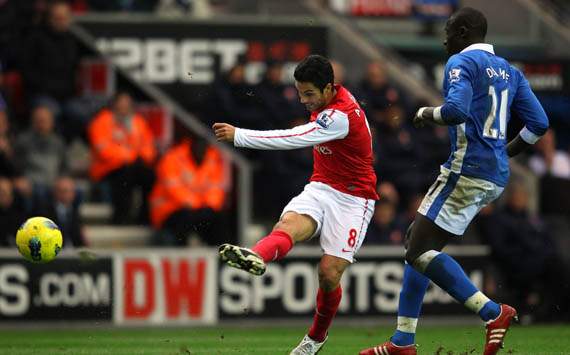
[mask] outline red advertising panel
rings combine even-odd
[[[217,259],[215,251],[209,250],[193,250],[186,252],[150,253],[128,253],[115,256],[115,300],[114,321],[119,324],[190,324],[194,323],[211,324],[215,323],[217,319]]]

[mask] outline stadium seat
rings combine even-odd
[[[80,91],[83,95],[90,96],[97,96],[110,97],[115,91],[115,74],[113,69],[106,60],[97,58],[88,58],[81,61],[79,70],[80,82]]]

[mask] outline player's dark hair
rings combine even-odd
[[[461,26],[465,26],[470,32],[471,36],[485,38],[487,31],[487,20],[483,13],[473,8],[469,7],[463,7],[454,14],[454,18],[453,27],[457,28]]]
[[[310,82],[322,91],[329,83],[334,84],[334,75],[332,66],[328,59],[320,55],[309,55],[298,64],[294,72],[294,77],[297,82]]]

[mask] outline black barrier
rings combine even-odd
[[[285,79],[292,81],[291,71],[299,60],[312,53],[327,54],[327,31],[325,27],[308,22],[299,26],[270,24],[266,25],[244,24],[203,23],[149,19],[144,21],[100,20],[83,17],[77,22],[95,38],[97,47],[104,53],[112,57],[117,64],[129,72],[136,78],[148,81],[157,85],[180,104],[190,110],[195,110],[197,106],[202,105],[208,93],[208,88],[222,73],[227,71],[241,59],[246,59],[246,79],[253,83],[260,81],[265,69],[265,62],[269,60],[277,60],[283,63],[287,73]]]
[[[278,318],[307,317],[313,315],[318,284],[317,277],[317,265],[321,254],[317,252],[310,256],[292,255],[278,262],[270,264],[265,275],[261,278],[253,277],[243,272],[224,265],[220,266],[220,286],[219,314],[221,320],[242,317],[246,314],[248,318]],[[374,250],[368,250],[358,257],[358,262],[350,266],[343,277],[343,298],[338,314],[342,316],[369,316],[392,315],[397,314],[398,296],[404,269],[403,258],[397,250],[388,247],[389,251],[375,255]],[[440,288],[431,284],[424,299],[422,314],[429,315],[465,315],[472,313],[463,306],[457,303]],[[461,264],[476,286],[481,287],[486,279],[488,261],[485,249],[475,247],[472,252],[455,255],[456,260]]]
[[[570,93],[570,61],[563,59],[546,59],[520,58],[520,55],[511,55],[505,50],[495,49],[499,51],[498,55],[506,57],[512,65],[521,70],[529,82],[534,92],[538,94],[562,94],[566,95]],[[418,49],[409,49],[405,48],[400,50],[400,54],[409,61],[420,66],[426,76],[430,79],[437,88],[441,89],[444,79],[444,72],[446,60],[445,54],[443,48],[438,48],[434,51]]]
[[[88,260],[69,254],[47,264],[32,264],[17,256],[16,250],[0,251],[0,322],[50,320],[106,320],[121,325],[141,325],[174,324],[178,325],[215,324],[219,321],[242,318],[260,319],[309,317],[313,315],[317,288],[317,264],[322,254],[317,247],[297,247],[284,260],[270,264],[264,277],[254,277],[246,272],[218,264],[217,249],[163,250],[159,252],[147,250],[105,253]],[[365,246],[357,256],[358,261],[349,267],[343,278],[344,295],[338,315],[354,317],[396,315],[400,287],[404,269],[402,247],[369,247]],[[476,286],[481,287],[487,280],[488,248],[481,246],[449,248],[448,252],[461,264]],[[431,285],[424,299],[423,315],[464,315],[471,314],[437,287]]]
[[[20,258],[0,258],[0,321],[60,320],[112,320],[112,298],[113,292],[112,261],[110,257],[84,262],[77,259],[60,258],[48,264],[33,264]]]

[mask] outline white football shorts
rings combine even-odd
[[[434,222],[436,225],[449,232],[459,236],[463,235],[467,227],[472,220],[482,208],[493,201],[500,196],[504,188],[486,180],[465,176],[451,172],[448,168],[441,167],[441,172],[434,184],[430,187],[419,208],[418,212]]]
[[[346,260],[352,263],[354,260],[354,256],[361,246],[366,234],[367,228],[374,212],[375,201],[355,196],[338,191],[323,183],[317,182],[310,182],[299,195],[293,198],[285,207],[281,215],[291,211],[309,216],[317,222],[317,228],[313,237],[320,234],[320,244],[324,254],[335,256]]]

